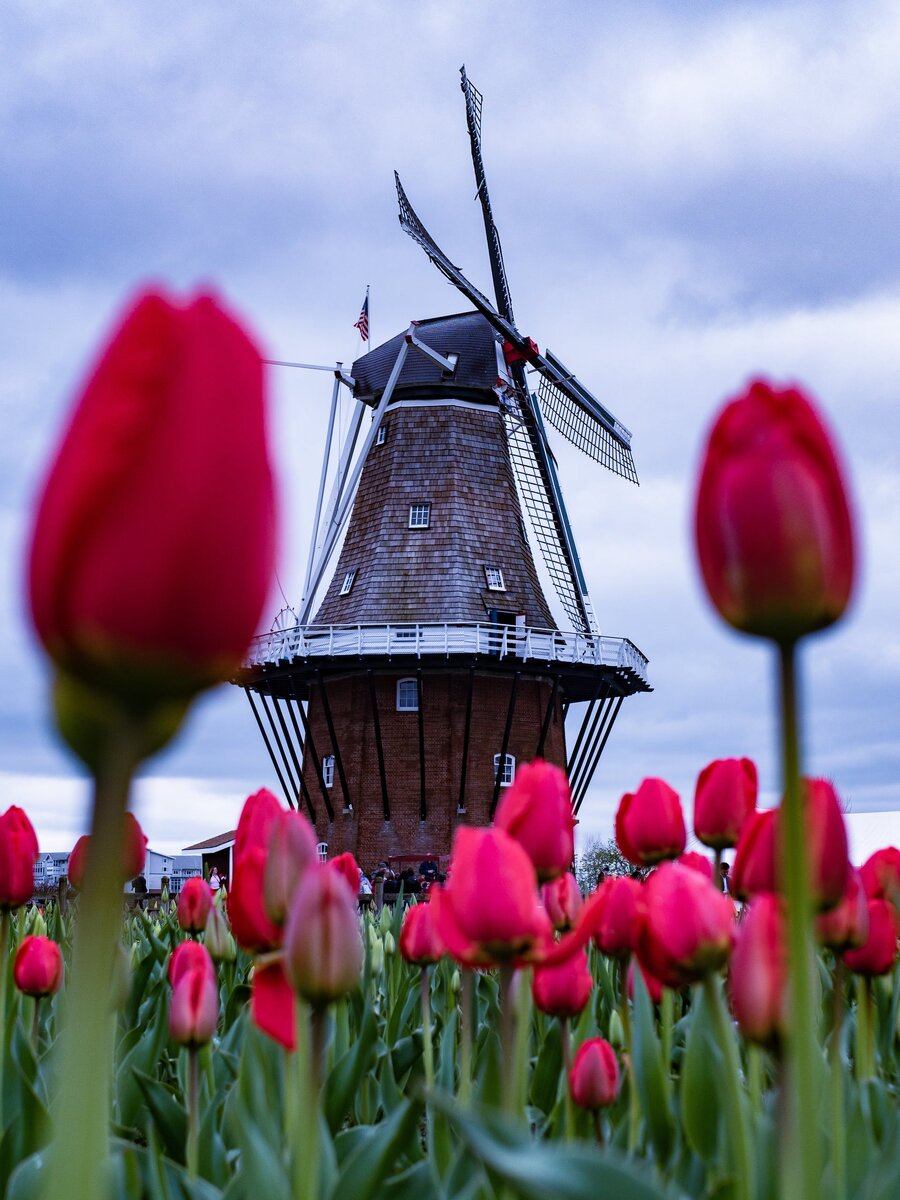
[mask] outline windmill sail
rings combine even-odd
[[[542,410],[548,421],[559,433],[587,455],[613,472],[633,482],[639,483],[629,443],[624,440],[626,435],[630,443],[630,432],[611,416],[605,422],[593,414],[583,405],[577,405],[547,377],[543,376],[540,381],[539,396]],[[548,350],[546,356],[550,363],[559,364]],[[616,429],[609,428],[612,421]],[[577,384],[573,376],[570,381]]]

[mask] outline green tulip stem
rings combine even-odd
[[[515,1062],[514,1029],[514,1021],[512,999],[512,983],[514,975],[514,967],[506,961],[499,966],[500,1035],[501,1051],[501,1061],[504,1066],[502,1074],[502,1108],[505,1113],[513,1114],[515,1105],[515,1087],[514,1072],[508,1068]]]
[[[6,1033],[6,1018],[8,975],[8,968],[10,953],[10,915],[8,909],[1,909],[0,914],[0,1141],[4,1133],[3,1107],[3,1069],[7,1056]]]
[[[192,1045],[188,1050],[187,1108],[186,1163],[189,1179],[194,1180],[198,1177],[199,1148],[199,1086],[200,1082],[198,1049]]]
[[[296,1073],[294,1086],[296,1090],[296,1122],[293,1140],[293,1166],[294,1196],[299,1200],[315,1200],[318,1194],[319,1154],[319,1107],[318,1074],[316,1069],[310,1006],[298,996],[296,1002],[296,1051],[293,1057]]]
[[[75,933],[66,1022],[61,1049],[60,1083],[45,1195],[48,1200],[64,1195],[70,1200],[99,1200],[108,1194],[108,1134],[112,1048],[110,1025],[111,990],[117,939],[121,934],[123,915],[122,865],[125,815],[132,775],[140,756],[137,729],[124,720],[110,739],[96,774],[88,859]]]
[[[40,1028],[40,1020],[41,1010],[40,1008],[41,998],[37,996],[33,998],[33,1006],[31,1036],[31,1045],[36,1059],[37,1059]]]
[[[568,1017],[562,1016],[560,1020],[560,1028],[563,1064],[563,1074],[565,1125],[565,1139],[570,1142],[575,1136],[575,1114],[569,1086],[569,1076],[571,1068],[571,1049],[570,1022]]]
[[[458,1099],[464,1106],[468,1106],[471,1093],[475,972],[461,967],[461,984],[460,999],[461,1009],[460,1032],[460,1054]]]
[[[762,1084],[762,1059],[759,1047],[751,1043],[747,1047],[747,1075],[751,1114],[754,1120],[759,1118],[761,1106]]]
[[[810,873],[807,852],[800,764],[796,654],[796,642],[779,643],[783,786],[780,862],[781,885],[787,899],[789,1008],[791,1016],[786,1045],[787,1126],[781,1154],[782,1194],[800,1200],[814,1200],[820,1194],[820,1149],[817,1119],[818,1098],[816,1092],[816,1016],[813,1003],[813,958],[811,935]]]
[[[704,981],[704,994],[724,1066],[723,1083],[727,1099],[724,1109],[726,1132],[730,1145],[734,1177],[733,1197],[737,1200],[750,1200],[755,1195],[754,1162],[751,1152],[749,1134],[745,1118],[739,1059],[735,1037],[722,999],[718,980],[709,974]]]
[[[859,1083],[875,1075],[873,1035],[873,1012],[871,980],[867,977],[859,976],[857,982],[856,1074]]]
[[[844,1007],[845,967],[842,956],[837,954],[832,979],[832,1026],[830,1046],[831,1118],[831,1154],[834,1200],[846,1200],[846,1141],[842,1043]]]
[[[514,1014],[515,1023],[514,1040],[515,1051],[514,1064],[514,1105],[517,1116],[521,1117],[525,1112],[527,1097],[528,1067],[530,1059],[532,1020],[532,993],[530,983],[530,969],[522,968],[519,974],[518,985],[515,995],[516,1002]]]
[[[597,1143],[600,1148],[604,1147],[605,1141],[601,1114],[601,1110],[597,1109],[592,1114],[595,1136]]]
[[[667,1085],[671,1082],[672,1039],[674,1012],[674,992],[669,988],[664,986],[660,1006],[661,1048],[664,1072]]]
[[[420,988],[423,1040],[423,1060],[426,1089],[431,1090],[434,1085],[434,1053],[433,1048],[430,991],[430,971],[427,965],[420,968]]]
[[[637,1146],[640,1120],[640,1112],[633,1058],[632,1029],[628,993],[628,977],[629,957],[620,960],[620,1007],[625,1048],[627,1058],[629,1105],[628,1139],[627,1144],[629,1153],[634,1153]]]

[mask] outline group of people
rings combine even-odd
[[[387,861],[382,860],[372,872],[361,872],[360,887],[360,896],[372,896],[380,880],[383,900],[391,905],[401,893],[406,897],[425,894],[434,883],[443,882],[446,877],[439,869],[438,863],[434,859],[426,858],[420,862],[417,869],[411,867],[405,868],[398,872],[393,869]]]

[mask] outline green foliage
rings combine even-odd
[[[625,859],[612,837],[604,841],[595,837],[587,840],[577,854],[575,862],[575,876],[582,893],[587,895],[596,889],[598,878],[616,875],[627,875],[642,880],[649,872],[645,869],[636,867]]]

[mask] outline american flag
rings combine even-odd
[[[369,295],[367,291],[358,319],[353,326],[358,329],[362,341],[368,341],[369,337]]]

